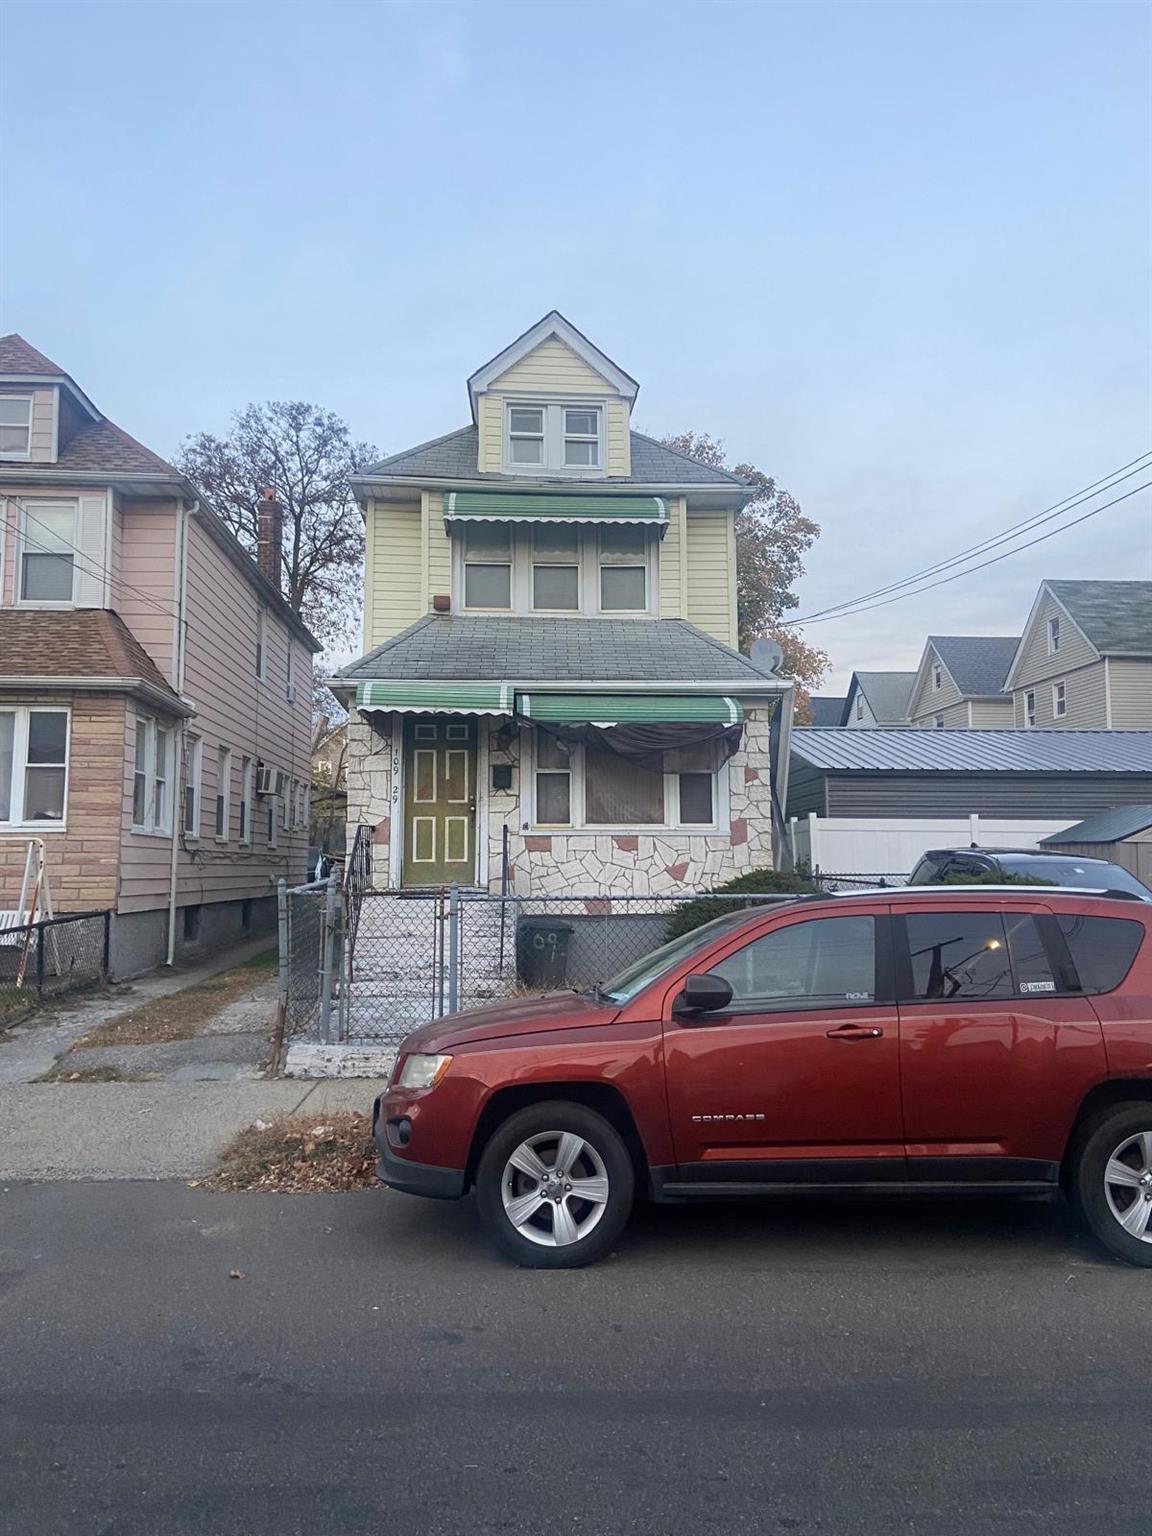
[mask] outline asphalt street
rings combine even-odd
[[[836,1533],[1146,1535],[1152,1525],[1146,1460],[1152,1426],[1152,1275],[1099,1258],[1059,1206],[1019,1203],[762,1205],[642,1211],[630,1240],[604,1265],[579,1272],[535,1273],[507,1267],[480,1243],[472,1204],[434,1205],[384,1191],[347,1196],[214,1195],[176,1183],[14,1184],[0,1191],[0,1530],[7,1536],[436,1536],[440,1533]]]

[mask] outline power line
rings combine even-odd
[[[833,615],[842,610],[898,590],[924,578],[938,573],[977,555],[998,547],[1021,533],[1043,524],[1081,504],[1102,487],[1107,491],[1148,467],[1144,461],[1152,457],[1151,452],[1145,454],[1047,508],[996,535],[992,535],[971,547],[895,582],[815,612],[802,622]]]
[[[1093,509],[1066,523],[993,558],[910,591],[900,592],[875,602],[852,608],[845,612],[831,612],[790,620],[781,621],[785,627],[846,617],[895,603],[975,573],[1045,541],[1152,487],[1152,479],[1107,503]]]

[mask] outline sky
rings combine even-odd
[[[112,419],[164,455],[193,430],[221,430],[248,400],[310,398],[343,415],[356,435],[391,453],[467,423],[466,375],[555,307],[641,382],[632,425],[655,435],[692,429],[722,438],[731,458],[769,471],[823,528],[798,589],[801,617],[904,577],[1041,510],[1152,448],[1152,5],[1125,0],[746,4],[736,0],[585,0],[579,7],[522,0],[367,0],[123,3],[7,0],[0,12],[6,147],[0,165],[0,329],[17,331],[68,370]],[[1017,557],[925,595],[804,630],[833,661],[823,693],[842,692],[853,669],[913,668],[927,633],[1018,634],[1043,577],[1152,577],[1152,489]]]

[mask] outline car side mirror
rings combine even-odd
[[[710,973],[690,974],[685,980],[683,988],[675,1001],[673,1009],[674,1013],[687,1013],[691,1014],[712,1012],[725,1008],[733,1001],[733,991],[731,985],[722,977]]]

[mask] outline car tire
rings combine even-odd
[[[566,1101],[545,1101],[516,1112],[498,1126],[485,1147],[478,1166],[475,1183],[480,1217],[485,1233],[501,1253],[523,1267],[553,1269],[579,1267],[599,1261],[612,1250],[630,1218],[635,1182],[632,1160],[623,1139],[605,1117],[583,1105]]]
[[[1112,1254],[1130,1264],[1152,1268],[1152,1101],[1120,1104],[1084,1129],[1072,1150],[1069,1190],[1073,1203],[1098,1242]]]

